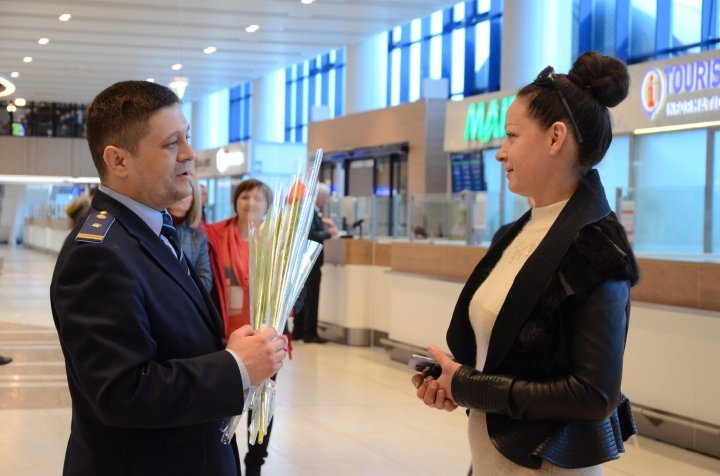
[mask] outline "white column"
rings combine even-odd
[[[191,128],[192,134],[192,146],[197,150],[201,150],[224,146],[228,144],[229,140],[229,89],[224,89],[202,98],[192,104]]]
[[[370,37],[358,43],[346,46],[346,79],[345,102],[346,114],[349,114],[383,108],[387,106],[387,80],[388,42],[387,31]]]
[[[254,140],[272,142],[284,142],[285,132],[285,92],[286,88],[285,69],[281,68],[253,81],[252,104],[252,111],[251,115],[252,125],[251,135]]]
[[[531,82],[545,66],[552,65],[558,73],[566,74],[573,62],[572,54],[573,4],[572,0],[549,0],[545,1],[529,0],[505,0],[503,10],[501,77],[501,90],[516,90]]]

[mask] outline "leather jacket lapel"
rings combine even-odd
[[[536,250],[528,259],[516,277],[501,308],[492,331],[484,371],[491,372],[499,366],[512,346],[523,326],[530,316],[536,304],[545,291],[550,281],[555,274],[579,230],[589,224],[599,221],[611,212],[596,170],[592,170],[587,175],[560,214]],[[500,255],[516,234],[508,231],[497,247]]]

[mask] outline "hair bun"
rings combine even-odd
[[[626,65],[616,58],[599,54],[593,51],[588,51],[579,56],[575,61],[568,76],[574,83],[589,92],[607,107],[614,107],[627,97],[629,89],[629,76]]]

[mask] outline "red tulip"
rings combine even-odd
[[[292,203],[300,200],[305,196],[306,188],[304,184],[297,179],[290,189],[288,196],[288,203]]]

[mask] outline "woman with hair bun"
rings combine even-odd
[[[535,206],[499,237],[473,271],[459,297],[446,335],[454,362],[433,345],[427,349],[443,370],[437,379],[417,373],[412,379],[420,399],[428,406],[449,411],[461,406],[468,408],[473,474],[544,474],[601,475],[601,463],[615,459],[624,451],[623,442],[637,432],[628,399],[620,392],[623,357],[629,319],[630,287],[638,281],[638,267],[624,231],[608,205],[595,165],[602,160],[613,138],[608,108],[617,105],[628,95],[629,81],[626,65],[614,58],[589,51],[578,57],[568,75],[556,74],[552,67],[544,68],[533,82],[521,89],[506,115],[506,141],[496,156],[507,173],[509,190],[532,199]]]

